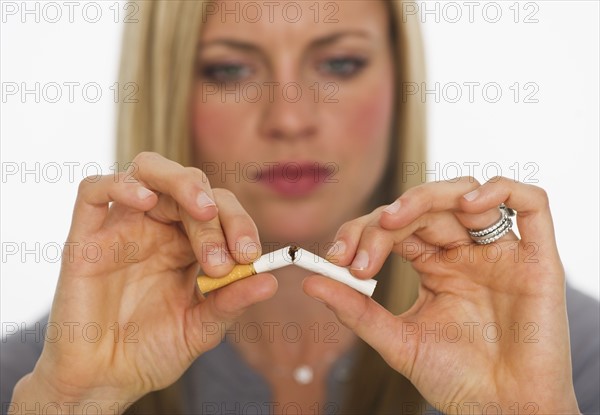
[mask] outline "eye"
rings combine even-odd
[[[326,60],[319,65],[319,70],[328,74],[344,78],[350,77],[356,74],[367,65],[366,59],[354,57],[343,57],[341,58],[334,58]]]
[[[202,67],[200,72],[203,77],[210,80],[221,83],[240,81],[248,77],[252,74],[251,68],[246,65],[238,64],[225,63],[223,64],[210,64]]]

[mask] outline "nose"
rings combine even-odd
[[[271,92],[268,97],[268,101],[265,106],[261,127],[263,136],[271,140],[288,140],[293,141],[312,138],[317,135],[317,103],[309,87],[302,83],[294,81],[286,82],[275,82]]]

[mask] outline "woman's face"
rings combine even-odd
[[[223,187],[231,190],[256,222],[263,242],[300,243],[330,239],[342,222],[363,214],[367,202],[384,171],[391,129],[394,91],[393,64],[389,36],[389,26],[386,5],[379,1],[265,2],[218,1],[206,6],[205,22],[199,40],[196,76],[192,106],[192,130],[194,138],[196,164],[209,176],[212,187]]]

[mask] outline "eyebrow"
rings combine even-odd
[[[336,42],[342,38],[350,36],[356,36],[368,39],[370,36],[367,32],[360,30],[337,32],[311,41],[309,45],[309,49],[313,49],[325,46]],[[199,42],[198,47],[199,50],[214,45],[223,45],[246,51],[255,52],[260,52],[261,50],[259,47],[252,43],[230,38],[218,38],[205,43]]]

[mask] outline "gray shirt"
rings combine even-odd
[[[185,373],[182,380],[185,414],[247,414],[298,413],[291,402],[288,409],[273,402],[269,385],[262,376],[249,367],[229,342],[223,342],[217,347],[198,358]],[[595,300],[567,286],[567,303],[570,331],[574,386],[580,409],[584,415],[600,414],[600,304]],[[2,414],[5,414],[16,382],[27,373],[31,372],[41,352],[43,345],[43,339],[39,329],[28,332],[19,332],[2,339],[0,350],[0,400],[2,407]],[[343,397],[343,393],[354,360],[352,350],[336,361],[328,377],[327,402],[317,411],[321,413],[338,413]],[[46,324],[46,319],[39,322],[41,328]]]

